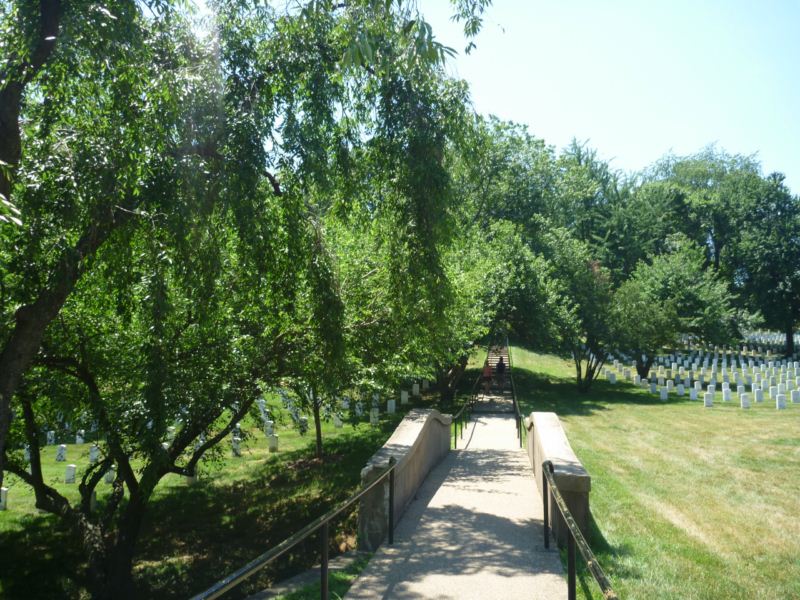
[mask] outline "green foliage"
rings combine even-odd
[[[687,334],[707,345],[719,345],[728,343],[737,336],[734,311],[727,286],[713,271],[704,268],[705,260],[704,250],[681,235],[676,235],[668,238],[668,252],[652,258],[651,264],[642,263],[638,266],[631,279],[631,284],[640,287],[643,295],[652,299],[655,303],[676,316],[673,327],[675,333]]]
[[[712,270],[705,269],[704,250],[684,237],[675,234],[666,240],[667,252],[651,258],[651,262],[640,262],[629,279],[622,284],[616,292],[612,309],[615,347],[635,359],[640,375],[645,377],[658,352],[664,347],[674,347],[683,336],[689,336],[708,345],[727,344],[738,335],[736,317],[727,287]]]
[[[745,218],[736,238],[731,244],[731,264],[730,269],[733,273],[733,286],[747,301],[748,305],[760,311],[768,327],[774,328],[787,334],[788,353],[793,351],[791,335],[800,319],[800,232],[800,198],[790,195],[781,175],[772,175],[763,182],[761,192],[743,207]]]

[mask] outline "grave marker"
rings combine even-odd
[[[241,451],[240,444],[241,439],[235,435],[232,439],[232,451],[233,457],[242,457]]]

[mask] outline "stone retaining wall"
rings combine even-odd
[[[406,416],[386,443],[368,461],[361,473],[362,486],[372,482],[385,471],[390,457],[394,457],[397,462],[395,473],[394,519],[396,524],[426,476],[450,451],[451,425],[452,419],[451,415],[444,415],[433,409],[413,409]],[[388,533],[388,515],[389,485],[387,480],[362,497],[359,506],[358,529],[358,549],[365,551],[375,551]]]
[[[589,494],[591,487],[591,478],[572,450],[557,415],[552,412],[533,412],[525,420],[525,425],[528,431],[527,440],[527,452],[533,468],[536,482],[541,496],[542,492],[542,463],[546,460],[552,461],[554,468],[554,478],[568,507],[584,536],[589,539],[588,533],[590,512],[589,503]],[[566,525],[555,503],[550,501],[550,521],[554,535],[560,545],[564,546],[567,542],[567,534]]]

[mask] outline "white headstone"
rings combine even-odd
[[[58,446],[56,457],[56,462],[66,462],[66,455],[67,447],[64,443]]]
[[[772,400],[776,398],[778,394],[777,390],[777,386],[773,385],[772,384],[769,388],[769,396]]]
[[[387,413],[392,414],[396,413],[396,401],[393,399],[389,399],[387,402]]]
[[[641,379],[640,375],[637,374],[633,376],[633,384],[637,386],[641,384]]]
[[[355,407],[355,413],[357,417],[359,417],[363,416],[363,412],[364,412],[363,408],[363,404],[361,401],[357,401]]]
[[[762,389],[756,389],[754,393],[754,400],[756,403],[760,403],[764,401],[764,394]]]
[[[24,458],[25,462],[30,462],[30,449],[29,445],[26,444],[24,448]]]
[[[660,389],[660,397],[661,401],[667,401],[668,399],[668,390],[665,386]]]
[[[82,429],[76,432],[75,444],[82,444],[84,443],[84,439],[85,431]]]
[[[400,393],[400,401],[401,405],[405,405],[408,404],[409,400],[409,394],[407,390],[402,390]]]
[[[420,396],[420,388],[419,383],[413,383],[412,386],[412,394],[415,398],[416,397]]]
[[[783,394],[777,394],[776,397],[776,409],[781,410],[786,408],[786,396]]]
[[[690,388],[690,400],[697,400],[698,394],[698,390],[695,388]]]
[[[728,389],[723,389],[722,394],[722,398],[724,402],[727,402],[731,400],[731,392],[730,388],[726,388]]]
[[[338,429],[342,428],[343,426],[343,422],[341,418],[338,414],[334,414],[333,417],[334,427]]]
[[[685,388],[684,384],[680,383],[682,384],[678,384],[677,389],[677,394],[680,398],[681,397],[685,394]]]
[[[740,405],[742,409],[745,409],[750,408],[750,394],[746,393],[741,393],[740,396]]]
[[[76,469],[76,464],[70,464],[66,466],[65,473],[65,484],[75,483]]]
[[[379,423],[379,415],[380,413],[378,408],[372,408],[370,411],[370,424],[374,426],[378,425]]]
[[[99,448],[95,443],[90,447],[89,454],[89,461],[90,465],[95,464],[99,460],[100,452]]]
[[[422,389],[423,391],[427,391],[429,388],[430,384],[428,380],[427,379],[423,379],[422,382]]]
[[[650,384],[650,392],[654,394],[657,393],[658,393],[657,385],[655,382]]]
[[[800,403],[800,390],[792,390],[791,393],[791,402],[795,404]]]
[[[54,445],[55,443],[55,431],[51,430],[47,432],[46,437],[46,445]]]
[[[276,434],[274,434],[269,437],[269,452],[277,452],[279,448],[279,436]]]
[[[714,394],[711,392],[706,392],[704,395],[704,407],[712,407],[713,405],[713,400]]]
[[[616,384],[616,374],[612,372],[610,372],[608,376],[608,380],[610,384]]]

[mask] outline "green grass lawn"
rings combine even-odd
[[[754,403],[749,411],[740,409],[737,401],[723,403],[718,391],[713,408],[704,408],[702,402],[671,396],[668,403],[632,384],[597,381],[587,395],[576,392],[572,362],[513,348],[515,385],[524,411],[554,411],[560,416],[572,447],[592,477],[590,503],[593,516],[591,545],[621,598],[642,599],[800,598],[800,405],[788,405],[787,410],[777,411],[773,402]],[[593,580],[584,574],[580,584],[584,597],[600,597]]]
[[[242,458],[234,458],[228,442],[221,458],[202,464],[197,483],[190,485],[181,477],[172,474],[163,479],[148,512],[138,547],[134,570],[141,598],[183,598],[200,591],[284,539],[352,494],[360,484],[360,471],[369,457],[389,438],[403,414],[383,415],[380,426],[372,427],[365,421],[336,430],[331,422],[323,424],[326,457],[322,463],[313,458],[313,428],[303,437],[291,426],[287,415],[280,414],[275,428],[280,438],[280,452],[269,454],[267,440],[253,419],[243,420],[243,429],[251,434],[242,445]],[[10,488],[9,510],[0,513],[0,546],[5,550],[0,566],[0,596],[12,598],[81,598],[81,554],[70,546],[70,539],[54,517],[37,512],[31,488],[8,473],[4,484]],[[244,585],[233,596],[252,593],[318,563],[320,540],[311,538]],[[65,465],[74,462],[78,467],[77,480],[88,465],[89,443],[81,445],[68,444],[67,463],[55,462],[56,446],[48,446],[42,451],[45,480],[74,501],[78,498],[77,484],[63,484]],[[332,555],[355,546],[356,514],[355,509],[332,526]],[[336,575],[336,590],[341,590],[348,580],[348,574]],[[101,482],[97,490],[100,503],[111,487]],[[283,412],[278,399],[269,402],[273,415]],[[436,399],[432,395],[416,404],[429,407]]]

